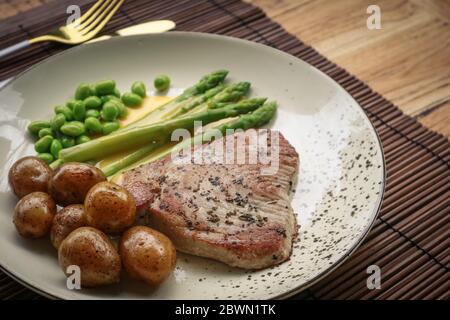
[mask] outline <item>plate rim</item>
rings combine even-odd
[[[320,281],[341,266],[359,247],[365,239],[372,228],[379,214],[384,198],[387,175],[385,157],[381,139],[374,125],[362,107],[347,90],[336,81],[325,73],[319,69],[300,58],[274,47],[253,41],[225,35],[215,34],[202,32],[184,31],[171,31],[166,33],[134,35],[126,36],[126,38],[143,38],[175,36],[187,36],[220,40],[226,40],[232,42],[236,42],[271,51],[294,60],[300,61],[308,66],[325,78],[340,87],[351,100],[359,107],[375,135],[380,152],[381,160],[382,180],[378,191],[379,193],[376,204],[371,216],[371,221],[366,227],[352,247],[328,268],[303,284],[295,288],[269,298],[270,299],[280,300],[289,298],[298,293],[305,290]],[[97,46],[106,41],[121,41],[124,36],[115,36],[109,39],[97,42],[85,43],[65,50],[52,55],[36,63],[22,71],[16,75],[4,80],[10,80],[0,87],[0,92],[11,86],[15,81],[42,64],[49,62],[51,59],[80,50],[85,46]],[[68,298],[52,294],[23,280],[13,271],[7,269],[0,260],[0,270],[16,281],[42,296],[52,299],[56,299],[67,300]],[[341,69],[348,73],[348,71],[338,66]],[[326,57],[325,59],[331,63]]]

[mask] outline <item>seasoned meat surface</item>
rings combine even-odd
[[[232,266],[248,269],[258,269],[268,267],[284,261],[289,258],[292,248],[292,242],[297,232],[296,220],[290,202],[289,192],[298,169],[299,159],[297,152],[282,135],[276,131],[264,130],[249,130],[230,135],[198,148],[192,146],[190,157],[183,151],[175,158],[169,155],[157,161],[146,164],[124,173],[120,182],[135,198],[138,208],[147,211],[146,218],[148,224],[168,236],[180,251],[199,256],[215,259]],[[265,149],[255,145],[255,136],[269,146]],[[203,154],[203,163],[199,163],[198,159],[202,159]]]

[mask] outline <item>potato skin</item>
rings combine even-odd
[[[44,192],[48,192],[48,183],[52,175],[52,171],[46,163],[37,157],[28,156],[17,160],[9,170],[8,179],[11,188],[17,197],[21,198],[30,193],[39,191]]]
[[[54,216],[52,226],[50,232],[50,238],[53,245],[57,250],[61,243],[71,232],[80,227],[86,226],[87,222],[85,213],[83,205],[78,204],[76,205],[70,205],[66,207],[61,210]]]
[[[49,182],[48,188],[50,193],[57,203],[62,206],[66,206],[72,204],[79,204],[83,203],[87,193],[91,187],[98,183],[106,180],[106,178],[101,170],[92,165],[73,162],[64,164],[55,171],[52,178]]]
[[[111,284],[119,282],[121,269],[121,263],[119,255],[108,237],[102,232],[96,229],[89,227],[80,227],[69,234],[62,242],[58,251],[58,259],[61,267],[66,274],[67,267],[71,265],[75,265],[79,267],[81,272],[81,286],[86,287],[93,287]]]
[[[107,233],[120,233],[135,222],[136,211],[136,207],[134,199],[128,191],[122,187],[110,182],[101,182],[92,187],[86,197],[84,204],[88,225],[101,230]]]
[[[148,227],[142,226],[136,226],[127,230],[121,238],[119,246],[119,253],[121,257],[124,268],[132,277],[143,281],[152,286],[159,284],[167,278],[174,269],[176,264],[176,250],[170,239],[161,233]]]
[[[48,233],[51,227],[53,219],[56,213],[56,205],[53,199],[47,193],[41,192],[33,192],[23,197],[16,205],[14,213],[13,222],[19,234],[24,237],[29,238],[37,238],[42,237]]]

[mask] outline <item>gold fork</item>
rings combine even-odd
[[[0,50],[0,58],[26,47],[34,43],[45,41],[53,41],[71,45],[79,44],[88,41],[97,35],[100,31],[109,21],[125,0],[98,0],[88,11],[79,18],[68,24],[59,28],[50,34],[23,41],[9,47]]]

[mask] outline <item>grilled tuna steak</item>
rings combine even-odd
[[[211,164],[194,164],[195,155],[185,164],[174,161],[170,155],[152,163],[146,164],[124,173],[120,183],[131,192],[135,198],[138,208],[149,210],[145,216],[149,225],[166,234],[180,251],[221,261],[229,265],[246,269],[258,269],[268,267],[284,261],[289,258],[292,248],[292,242],[297,232],[296,220],[290,204],[289,191],[298,167],[299,158],[295,150],[283,136],[276,131],[262,130],[249,130],[233,134],[203,146],[203,155],[208,154],[209,160],[214,159]],[[270,151],[274,145],[272,138],[276,133],[279,144],[278,170],[275,174],[267,175],[261,173],[261,169],[269,167],[266,161],[259,160],[262,152],[268,152],[254,147],[250,133],[267,140]],[[226,154],[246,156],[246,164],[222,164]],[[250,165],[250,152],[255,152],[259,155],[256,163]],[[224,147],[223,155],[213,151],[222,146]],[[198,154],[198,148],[192,147],[193,154]]]

